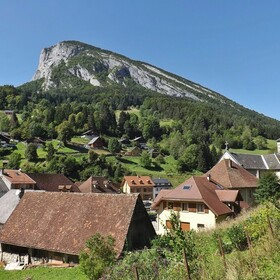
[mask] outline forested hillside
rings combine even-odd
[[[13,114],[9,116],[0,111],[0,131],[9,133],[12,138],[21,141],[30,140],[37,136],[47,140],[58,139],[66,146],[70,144],[72,138],[90,130],[103,138],[106,147],[114,154],[120,152],[121,147],[116,144],[119,139],[124,138],[133,139],[142,135],[148,147],[157,150],[160,155],[153,163],[144,152],[143,167],[161,171],[168,155],[175,161],[171,170],[165,173],[201,171],[206,171],[216,163],[227,140],[229,148],[252,150],[268,150],[267,138],[277,140],[280,136],[280,122],[248,109],[207,88],[146,63],[135,61],[121,55],[78,42],[68,41],[43,50],[40,57],[39,66],[33,80],[19,87],[7,86],[0,86],[0,110],[12,110]],[[59,163],[66,163],[57,153],[56,162],[49,165],[53,168],[42,167],[45,171],[64,172],[65,166],[55,168]],[[84,161],[80,158],[79,167],[75,159],[67,157],[77,171],[85,170]],[[110,177],[114,176],[117,167],[101,165],[94,172],[107,169]],[[0,148],[0,154],[10,157],[9,152]],[[129,171],[119,170],[117,178]],[[10,166],[15,168],[18,163]],[[80,179],[78,174],[74,179]]]
[[[2,113],[0,115],[0,131],[9,132],[14,139],[23,140],[39,137],[46,139],[58,139],[67,144],[72,137],[90,129],[107,139],[107,145],[110,138],[119,139],[125,136],[131,139],[141,136],[148,142],[149,146],[159,149],[163,155],[172,155],[177,162],[177,171],[182,172],[196,170],[206,171],[217,161],[217,156],[227,140],[231,148],[241,148],[250,150],[267,148],[266,139],[276,139],[280,137],[280,129],[279,122],[246,109],[240,112],[229,106],[223,107],[205,102],[198,102],[188,98],[167,96],[145,89],[135,84],[126,87],[116,84],[105,88],[90,86],[80,89],[52,89],[45,92],[35,90],[27,84],[21,87],[4,86],[0,87],[0,110],[15,110],[13,116],[9,117]],[[128,110],[136,107],[136,111]]]

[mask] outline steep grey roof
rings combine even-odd
[[[4,195],[0,198],[0,224],[5,224],[5,223],[12,213],[18,204],[20,200],[19,196],[15,193],[20,190],[13,189],[11,190],[10,190]],[[32,190],[25,190],[25,192],[34,191]]]
[[[280,164],[278,159],[276,155],[277,154],[269,154],[267,155],[263,155],[263,157],[269,169],[280,169]]]
[[[93,138],[88,142],[88,146],[89,145],[94,143],[101,137],[97,136]]]
[[[9,189],[4,182],[0,176],[0,199],[1,197],[2,196],[9,191]]]
[[[246,169],[257,170],[270,170],[268,169],[275,170],[280,170],[280,155],[278,154],[257,155],[249,154],[242,154],[230,153],[233,158],[242,166]]]
[[[261,155],[243,154],[239,154],[231,153],[234,158],[246,169],[267,169],[267,168]]]
[[[152,180],[155,184],[156,185],[168,185],[172,186],[169,180],[164,178],[152,178]]]

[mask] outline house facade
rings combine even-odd
[[[179,214],[180,224],[183,231],[206,229],[215,227],[217,223],[225,219],[230,216],[233,216],[240,211],[240,202],[242,198],[238,190],[223,190],[216,184],[208,180],[208,177],[196,176],[197,177],[192,177],[174,189],[170,190],[162,190],[154,201],[151,209],[157,210],[157,226],[156,230],[158,234],[164,234],[171,226],[170,220],[171,214],[174,211]]]
[[[0,242],[1,244],[0,261],[11,262],[22,256],[27,257],[33,262],[43,261],[43,259],[49,262],[55,261],[62,262],[72,262],[77,263],[79,254],[85,247],[85,242],[96,233],[106,236],[112,236],[115,241],[115,249],[118,257],[126,250],[142,249],[146,246],[149,247],[151,240],[156,236],[155,231],[139,195],[135,194],[126,195],[102,194],[61,193],[53,192],[26,192],[12,214],[3,227],[0,232]]]
[[[88,146],[93,149],[99,149],[103,148],[104,144],[103,139],[102,141],[101,137],[98,136],[93,138],[88,142]]]
[[[14,189],[22,189],[20,188],[27,189],[35,189],[36,183],[35,181],[26,174],[20,170],[4,169],[2,169],[0,174],[0,178],[2,182],[6,185],[9,190]]]
[[[155,185],[153,189],[153,199],[155,199],[161,190],[168,190],[172,188],[173,187],[169,180],[164,178],[152,178],[152,182],[153,181]]]
[[[124,176],[123,180],[121,184],[122,191],[129,194],[132,193],[139,193],[143,201],[144,200],[149,200],[153,199],[153,189],[155,185],[150,176]]]

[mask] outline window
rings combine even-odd
[[[168,209],[173,209],[173,202],[168,202],[168,203],[167,206],[168,204]]]
[[[203,224],[197,224],[197,228],[200,229],[204,229],[205,227],[205,225]]]
[[[189,211],[188,203],[182,203],[182,207],[181,205],[182,211]]]
[[[205,209],[204,204],[198,204],[196,205],[197,211],[197,213],[204,213],[205,211]]]

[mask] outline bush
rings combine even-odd
[[[90,239],[86,241],[86,248],[81,253],[79,257],[80,261],[80,267],[83,273],[85,273],[90,280],[96,280],[100,278],[103,273],[105,269],[114,263],[116,257],[116,253],[114,249],[114,239],[111,237],[103,237],[98,233],[94,235]]]

